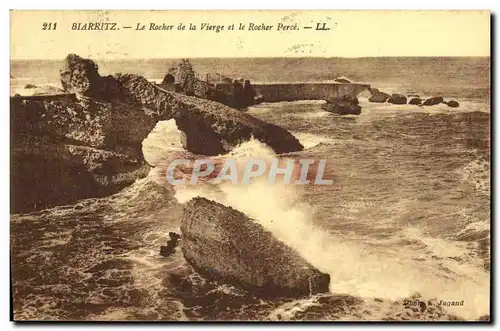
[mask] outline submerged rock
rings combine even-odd
[[[376,103],[385,103],[390,97],[390,95],[386,93],[382,92],[381,92],[377,89],[371,89],[369,90],[371,95],[368,100],[368,101]]]
[[[447,102],[442,102],[446,104],[450,107],[455,108],[459,107],[459,103],[458,102],[454,100],[451,100]]]
[[[413,105],[421,105],[423,100],[418,97],[413,97],[408,103],[408,104]]]
[[[98,102],[93,100],[71,101],[29,101],[14,97],[11,101],[11,139],[12,143],[11,162],[11,212],[23,212],[71,203],[83,198],[100,197],[115,193],[147,174],[149,167],[144,161],[142,153],[142,140],[146,138],[155,121],[145,114],[139,106]]]
[[[266,231],[258,224],[241,212],[201,197],[197,197],[188,202],[185,207],[181,222],[182,242],[182,251],[187,261],[202,275],[245,288],[264,296],[283,296],[298,297],[328,291],[330,276],[319,271],[302,258],[298,253],[275,238],[270,232]]]
[[[443,102],[443,97],[432,97],[430,98],[425,100],[423,104],[425,106],[430,106],[439,104]]]
[[[24,87],[24,89],[28,89],[37,88],[39,87],[33,84],[26,84]]]
[[[390,98],[386,101],[389,103],[400,105],[408,103],[407,102],[407,100],[406,96],[399,94],[392,94]]]
[[[359,106],[359,102],[357,98],[348,95],[338,99],[329,100],[320,107],[327,111],[341,115],[357,115],[361,114],[361,107]]]

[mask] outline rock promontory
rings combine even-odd
[[[213,101],[164,90],[140,76],[132,74],[119,74],[103,77],[99,75],[96,64],[91,60],[70,53],[61,74],[61,81],[66,91],[75,93],[77,97],[59,98],[33,98],[12,97],[10,106],[11,126],[11,198],[11,212],[25,212],[73,202],[79,199],[104,196],[117,192],[147,174],[150,167],[145,161],[142,152],[142,142],[152,130],[158,121],[174,119],[179,129],[185,133],[185,148],[192,153],[204,155],[216,155],[228,152],[235,146],[253,137],[267,144],[277,153],[299,151],[304,148],[297,139],[283,128],[262,121],[240,111]]]
[[[401,94],[392,94],[390,98],[386,101],[389,103],[400,105],[408,103],[407,102],[407,97]]]
[[[328,291],[330,276],[321,272],[310,264],[295,251],[284,244],[254,221],[241,212],[204,198],[196,197],[186,204],[181,221],[182,243],[182,250],[185,258],[193,267],[198,272],[206,277],[233,284],[253,291],[267,297],[276,296],[298,297]]]
[[[323,104],[321,108],[327,111],[341,115],[361,115],[361,106],[359,106],[359,100],[354,96],[346,95],[342,97],[330,100],[327,100],[325,104]]]

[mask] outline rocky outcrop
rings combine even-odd
[[[243,109],[256,103],[255,97],[256,93],[249,80],[231,80],[228,84],[230,88],[218,88],[217,84],[213,84],[196,78],[196,74],[189,60],[187,59],[182,59],[176,68],[172,68],[168,74],[164,78],[160,86],[167,90],[174,90],[189,96],[193,96],[218,102],[237,109]]]
[[[101,95],[102,85],[101,77],[98,72],[98,66],[91,59],[84,59],[75,54],[69,54],[66,58],[64,68],[60,71],[61,81],[64,90],[91,97],[98,97]]]
[[[130,74],[100,77],[95,64],[90,60],[69,55],[66,67],[61,76],[66,88],[75,91],[80,98],[52,99],[11,97],[11,148],[12,212],[24,212],[69,203],[84,198],[105,196],[116,192],[147,174],[149,168],[143,157],[141,144],[159,120],[175,119],[178,128],[186,134],[185,147],[190,152],[203,155],[216,155],[228,152],[233,147],[253,137],[265,143],[278,153],[283,153],[302,150],[303,146],[296,138],[284,129],[257,119],[249,115],[218,103],[163,90],[140,76]]]
[[[154,125],[154,120],[145,114],[140,107],[120,104],[111,104],[87,100],[78,101],[31,101],[12,98],[11,106],[11,212],[25,212],[74,202],[83,198],[104,196],[114,193],[131,184],[138,178],[146,175],[149,169],[142,157],[141,143]]]
[[[92,60],[82,58],[75,54],[68,54],[64,63],[64,68],[60,71],[61,83],[64,90],[68,92],[72,92],[82,96],[103,100],[112,100],[121,98],[121,91],[120,86],[116,81],[113,76],[109,75],[110,76],[101,77],[98,71],[98,65]]]
[[[450,107],[455,108],[459,107],[459,103],[458,102],[454,100],[451,100],[447,102],[443,101],[443,103],[448,105]]]
[[[408,103],[407,102],[407,100],[406,96],[399,94],[392,94],[390,98],[386,101],[389,103],[400,105]]]
[[[328,291],[330,276],[321,272],[312,266],[295,251],[285,245],[262,227],[244,214],[231,208],[203,198],[197,197],[186,204],[181,222],[182,250],[184,256],[197,272],[207,277],[239,286],[256,292],[264,296],[285,296],[298,297]]]
[[[408,103],[408,104],[413,105],[421,105],[422,103],[422,99],[418,97],[415,97],[411,98],[409,102]]]
[[[175,119],[178,129],[186,134],[185,148],[192,153],[206,155],[218,155],[228,152],[235,146],[253,137],[269,146],[277,153],[285,153],[302,150],[303,147],[297,139],[286,130],[278,126],[264,122],[247,114],[219,103],[204,99],[191,97],[181,94],[166,91],[151,84],[144,78],[137,75],[128,74],[116,76],[116,79],[121,83],[126,95],[129,100],[140,103],[155,116],[161,120]]]
[[[357,115],[361,114],[361,107],[359,106],[359,102],[357,98],[352,96],[347,95],[337,99],[329,100],[320,107],[327,111],[341,115]]]
[[[423,102],[423,106],[430,106],[439,104],[443,102],[443,97],[439,97],[441,96],[437,97],[432,97],[428,99],[427,99]]]
[[[175,249],[178,245],[178,242],[181,237],[177,233],[173,232],[169,232],[170,241],[169,239],[166,246],[160,246],[160,255],[164,257],[168,257],[175,253]]]
[[[338,77],[340,78],[336,78],[334,81],[338,83],[344,83],[351,84],[352,82],[348,79],[344,77]]]
[[[382,92],[381,92],[377,89],[369,89],[369,91],[371,95],[368,100],[369,102],[380,103],[385,103],[390,97],[390,95],[386,93]]]

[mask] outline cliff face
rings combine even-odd
[[[207,277],[231,283],[257,292],[264,296],[286,296],[297,297],[328,291],[330,276],[319,271],[302,258],[295,251],[276,239],[259,225],[242,213],[233,209],[203,198],[195,197],[185,207],[181,222],[182,240],[182,251],[187,261],[199,272]]]
[[[73,202],[81,198],[105,196],[116,192],[135,181],[135,179],[146,175],[149,169],[143,160],[141,144],[155,124],[154,119],[144,113],[140,107],[116,103],[112,104],[89,100],[82,100],[78,102],[64,101],[39,101],[11,100],[11,212],[25,212]]]
[[[175,119],[177,125],[186,135],[185,148],[194,154],[213,155],[225,153],[239,143],[254,137],[266,143],[278,153],[302,150],[302,146],[292,135],[282,128],[266,123],[231,108],[218,103],[163,90],[140,76],[130,74],[101,77],[92,61],[69,55],[66,66],[61,75],[61,79],[66,90],[76,92],[77,99],[69,98],[25,99],[17,97],[11,98],[11,198],[11,212],[24,212],[73,202],[78,199],[103,196],[117,192],[137,179],[147,174],[149,167],[145,162],[142,153],[142,142],[159,120]]]

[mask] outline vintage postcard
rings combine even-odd
[[[490,11],[23,11],[10,12],[11,39],[10,46],[11,217],[10,222],[12,321],[318,321],[490,321],[490,113]]]

